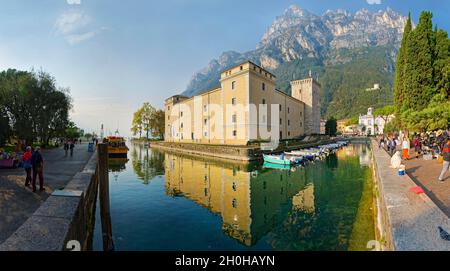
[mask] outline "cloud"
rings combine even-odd
[[[81,5],[81,0],[66,0],[67,4],[72,5]]]
[[[74,45],[90,39],[97,35],[98,32],[94,31],[89,31],[91,32],[88,32],[80,34],[74,34],[68,35],[65,37],[67,41],[70,45]]]
[[[92,19],[87,15],[82,12],[77,10],[73,10],[73,11],[66,12],[59,16],[55,24],[56,29],[58,33],[65,35],[67,35],[73,33],[82,29],[91,23]]]
[[[369,5],[374,5],[374,4],[378,5],[381,4],[381,0],[366,0]]]
[[[74,9],[65,12],[60,15],[57,19],[55,23],[55,29],[57,34],[63,36],[66,41],[71,45],[75,45],[93,38],[104,30],[106,28],[93,29],[92,25],[94,20],[88,15],[82,11],[78,9]]]

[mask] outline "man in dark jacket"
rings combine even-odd
[[[31,158],[31,160],[33,172],[32,184],[33,192],[36,192],[36,180],[37,174],[39,177],[40,191],[45,191],[44,187],[43,168],[44,164],[43,157],[42,158],[40,147],[36,147],[36,148]]]
[[[447,139],[446,143],[444,144],[442,149],[443,161],[443,167],[441,173],[439,177],[439,181],[443,182],[444,181],[444,177],[446,173],[450,168],[450,139]]]

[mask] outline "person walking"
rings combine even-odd
[[[25,169],[26,175],[25,186],[29,186],[31,183],[32,182],[31,173],[32,166],[31,161],[32,153],[31,148],[32,147],[28,146],[22,156],[23,168]]]
[[[396,144],[397,146],[395,139],[393,138],[391,138],[389,142],[389,151],[391,156],[393,156],[395,154],[396,150]]]
[[[416,157],[416,159],[418,159],[420,154],[421,154],[422,146],[421,140],[420,140],[419,136],[416,136],[413,141],[412,143],[413,143],[415,153]]]
[[[409,153],[410,147],[410,143],[407,137],[405,136],[403,137],[402,146],[403,156],[405,160],[409,160]]]
[[[443,161],[443,165],[442,170],[439,177],[439,181],[442,182],[444,181],[444,177],[447,171],[450,170],[450,138],[448,138],[446,142],[443,146],[442,151]]]
[[[69,148],[69,144],[67,138],[64,142],[64,145],[65,157],[67,157]]]
[[[70,156],[73,156],[73,152],[75,145],[74,146],[74,142],[75,141],[71,140],[69,145],[70,151]]]
[[[32,185],[33,192],[36,192],[36,178],[38,175],[39,179],[40,191],[44,191],[44,182],[43,171],[44,161],[42,156],[40,147],[36,147],[36,148],[32,155],[31,160],[32,168],[33,172]]]

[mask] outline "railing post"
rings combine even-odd
[[[109,188],[108,156],[108,145],[104,143],[100,143],[97,145],[98,155],[98,167],[99,189],[99,194],[100,212],[102,228],[103,247],[104,251],[110,251],[114,250],[114,245],[112,237],[112,228],[110,211]]]

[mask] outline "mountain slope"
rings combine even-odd
[[[204,90],[217,86],[219,82],[220,72],[241,62],[248,59],[275,73],[277,80],[278,87],[285,92],[289,92],[289,80],[304,78],[310,69],[323,85],[324,101],[322,111],[323,115],[333,115],[339,107],[330,106],[338,101],[347,103],[351,100],[342,100],[342,97],[353,97],[350,93],[370,87],[370,84],[377,83],[384,85],[383,92],[388,90],[392,84],[392,76],[395,59],[407,18],[390,9],[372,13],[367,10],[363,9],[353,14],[343,10],[329,11],[320,16],[311,13],[294,5],[285,10],[283,15],[276,17],[274,21],[264,34],[254,50],[243,53],[232,51],[225,52],[217,59],[212,60],[205,68],[195,74],[192,78],[183,94],[189,96],[194,95]],[[354,109],[339,113],[344,117],[354,114]],[[383,95],[390,97],[387,92]],[[353,77],[356,81],[348,79]],[[341,81],[344,85],[337,83]]]

